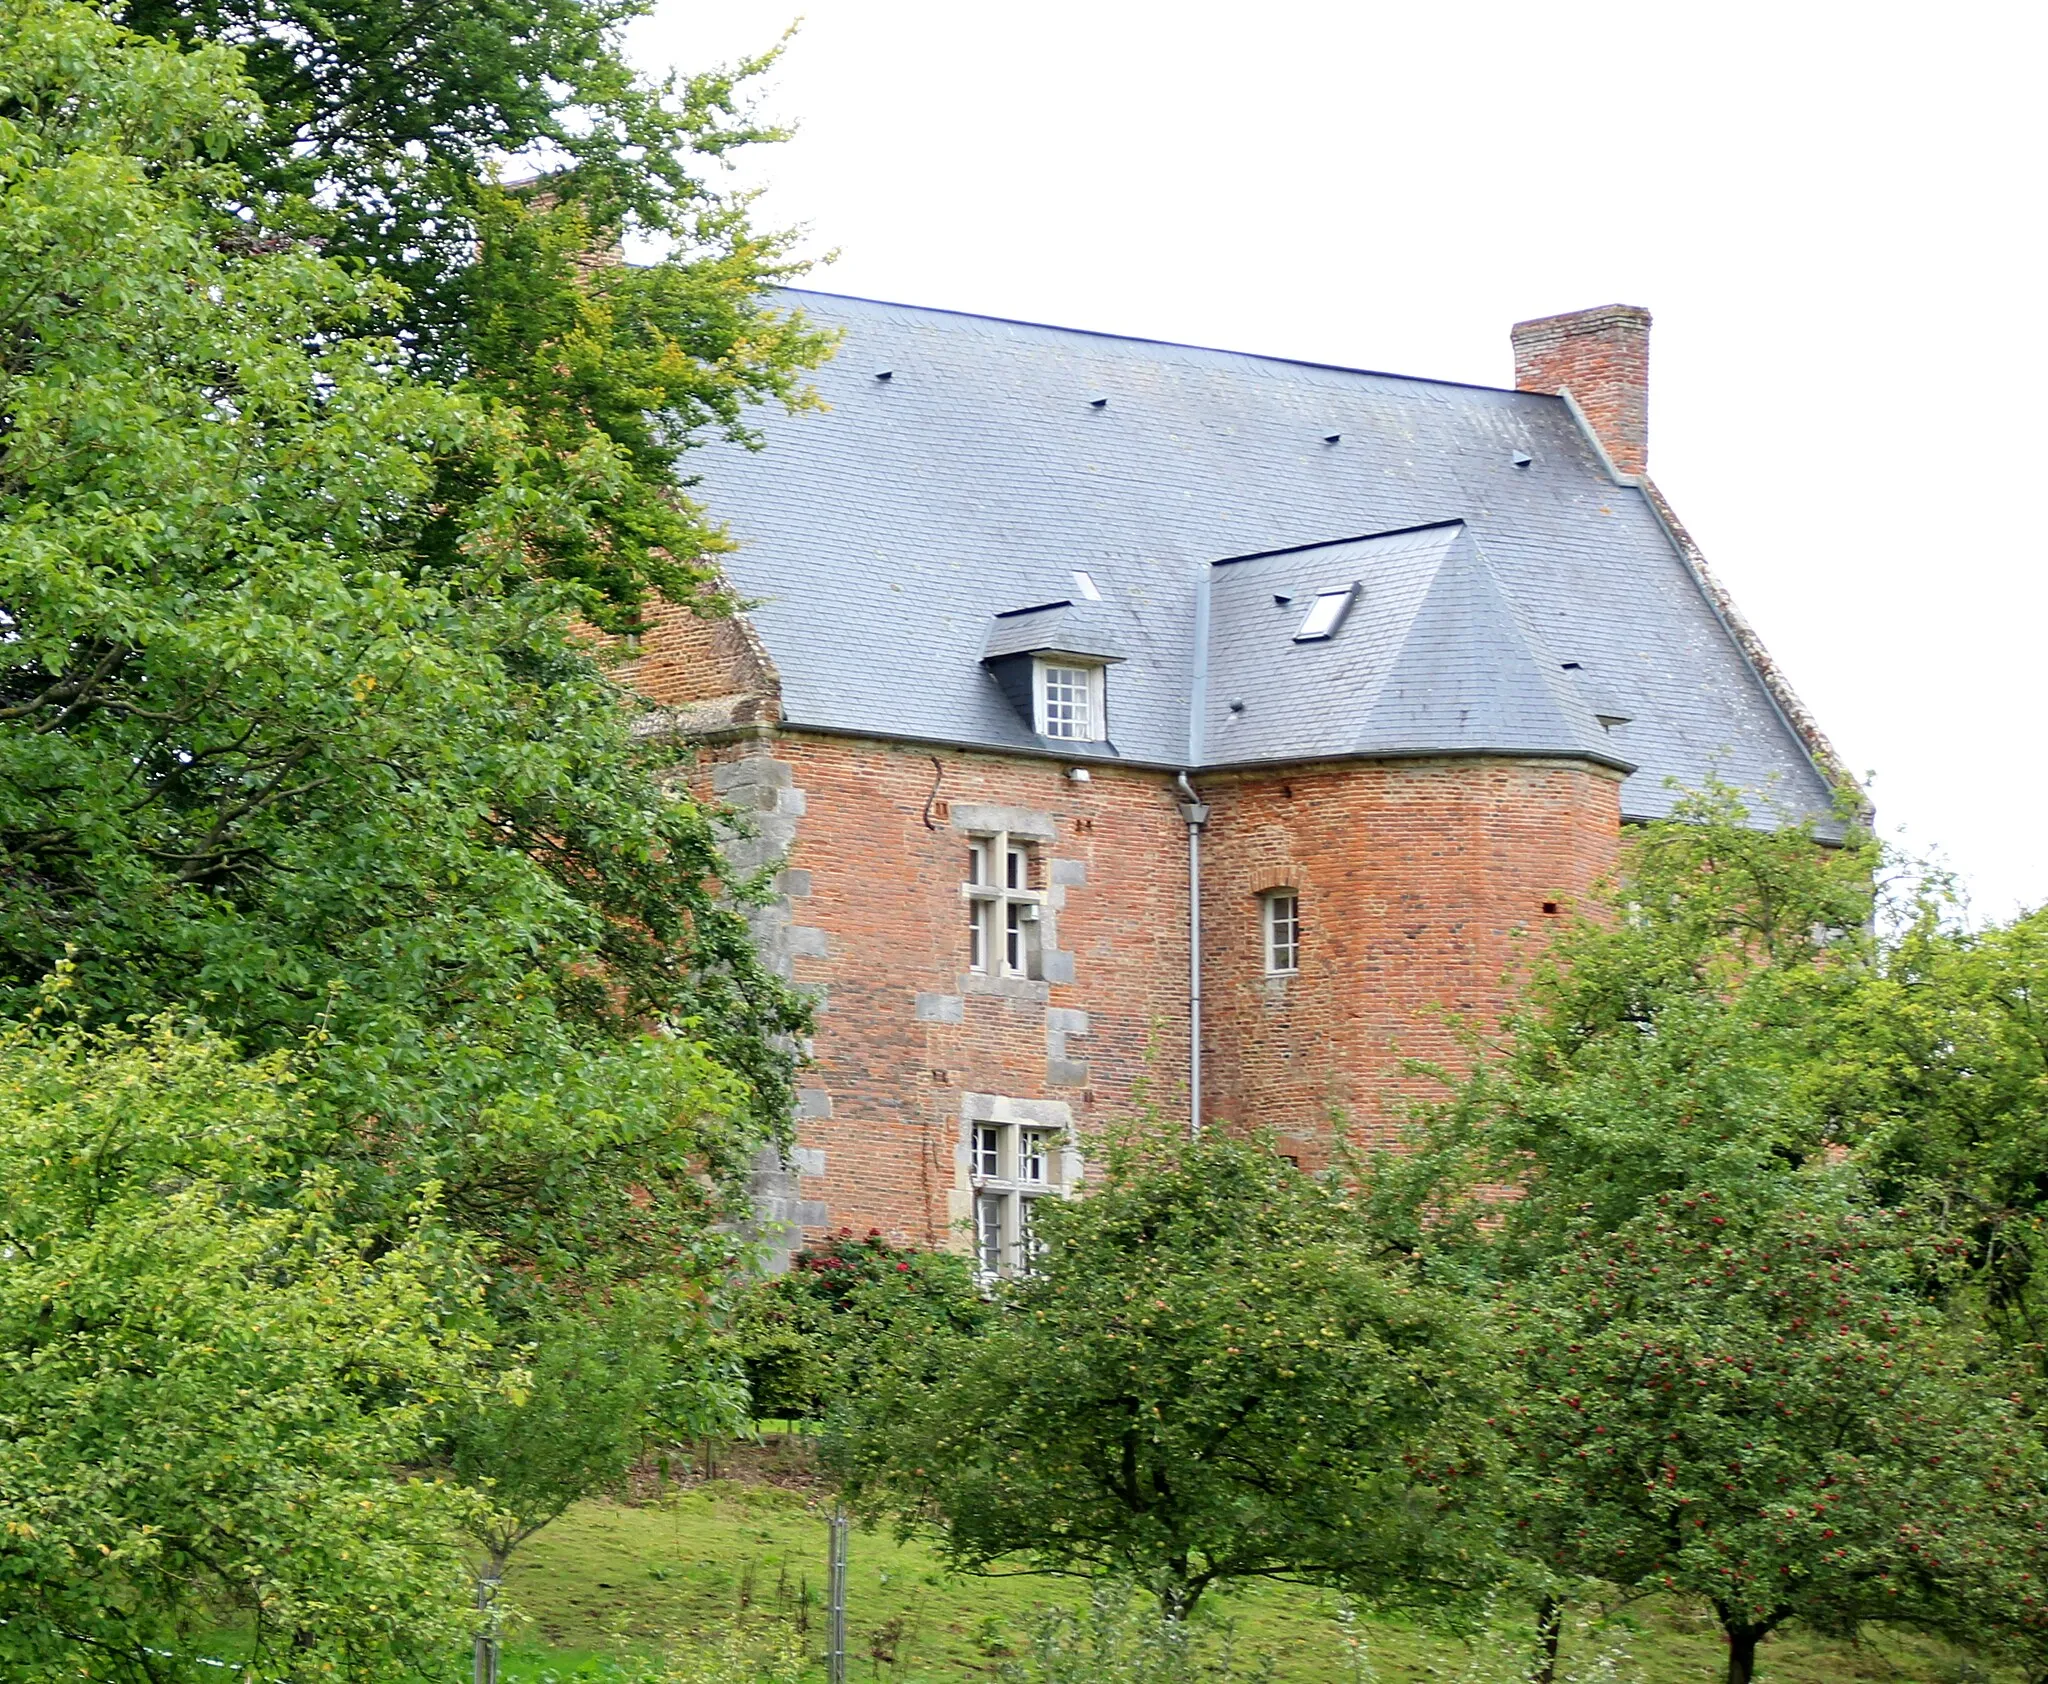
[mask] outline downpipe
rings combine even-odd
[[[1189,888],[1189,1054],[1190,1138],[1199,1138],[1202,1130],[1202,966],[1201,939],[1201,837],[1210,815],[1210,807],[1200,799],[1185,770],[1176,776],[1176,786],[1181,796],[1180,811],[1187,826]]]

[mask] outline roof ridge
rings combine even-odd
[[[1320,360],[1167,339],[959,309],[797,287],[776,288],[777,295],[822,299],[1034,329],[1046,332],[1203,353],[1214,356],[1240,358],[1266,363],[1361,375],[1416,384],[1521,396],[1551,403],[1562,402],[1560,394],[1526,392],[1514,387],[1412,374]]]

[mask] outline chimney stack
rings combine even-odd
[[[1569,391],[1619,473],[1639,476],[1647,472],[1649,310],[1616,304],[1521,322],[1512,328],[1517,390],[1551,394]]]

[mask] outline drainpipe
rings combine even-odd
[[[1175,779],[1182,798],[1179,809],[1187,825],[1189,878],[1189,924],[1190,1138],[1198,1138],[1202,1128],[1202,1053],[1201,870],[1200,836],[1209,819],[1210,807],[1201,801],[1184,770]]]

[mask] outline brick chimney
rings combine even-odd
[[[1647,471],[1649,311],[1639,307],[1615,304],[1516,323],[1512,330],[1517,390],[1545,393],[1570,392],[1618,471],[1639,476]]]

